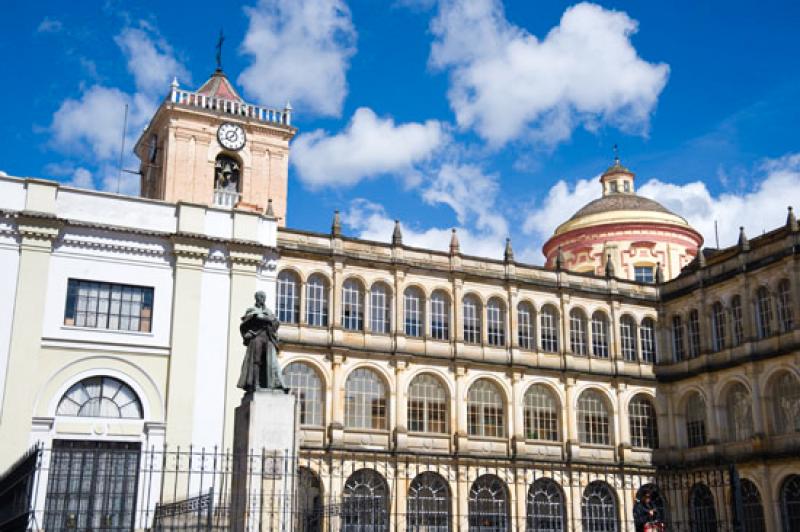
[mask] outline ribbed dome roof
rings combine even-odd
[[[569,220],[574,220],[586,216],[613,211],[650,211],[676,215],[654,200],[633,194],[609,194],[588,203],[574,214]]]

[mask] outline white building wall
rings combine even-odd
[[[2,417],[4,391],[7,378],[7,369],[17,285],[19,258],[18,245],[15,238],[7,233],[14,228],[10,221],[0,219],[0,417]],[[0,182],[0,198],[2,195],[2,182]]]

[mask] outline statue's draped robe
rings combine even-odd
[[[248,391],[261,388],[266,389],[287,389],[283,381],[277,358],[278,346],[277,330],[279,326],[279,322],[271,312],[264,308],[253,307],[247,310],[239,327],[247,349],[237,386]]]

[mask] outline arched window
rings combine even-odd
[[[800,432],[800,381],[795,376],[788,372],[783,372],[776,377],[772,379],[772,384],[769,388],[772,394],[772,401],[775,429],[776,433],[781,434],[796,432]]]
[[[581,503],[582,522],[583,526],[583,532],[616,532],[618,529],[618,522],[616,497],[611,487],[603,481],[593,481],[584,490]]]
[[[389,487],[382,475],[371,469],[360,469],[352,474],[346,481],[342,494],[341,519],[341,531],[346,532],[389,532]]]
[[[772,314],[771,303],[768,289],[762,286],[757,290],[756,297],[756,318],[758,337],[763,339],[772,333]]]
[[[391,314],[391,293],[388,287],[383,283],[374,283],[370,290],[370,330],[374,333],[386,334],[390,332]]]
[[[469,518],[469,530],[477,532],[499,532],[509,530],[508,504],[509,500],[508,490],[504,482],[495,475],[485,474],[477,478],[472,485],[469,494],[468,506]]]
[[[742,342],[744,337],[743,318],[743,313],[741,300],[740,296],[736,295],[731,300],[732,335],[732,344],[734,347],[740,345]]]
[[[713,304],[711,316],[712,318],[712,331],[713,351],[719,351],[725,349],[726,343],[726,318],[723,305],[720,301]]]
[[[608,407],[605,400],[600,393],[594,390],[586,390],[580,396],[577,404],[579,441],[584,444],[601,445],[611,445],[610,432],[610,417]]]
[[[481,306],[479,301],[474,295],[468,295],[463,298],[463,334],[465,343],[478,344],[481,342]]]
[[[341,319],[343,328],[347,330],[356,331],[363,331],[364,307],[363,288],[359,281],[352,279],[348,279],[343,283],[342,294],[342,314]]]
[[[584,356],[587,354],[587,343],[586,336],[587,322],[586,317],[582,310],[575,308],[570,311],[570,347],[573,354]]]
[[[302,466],[298,468],[298,479],[296,509],[297,507],[295,530],[298,532],[322,532],[323,528],[323,497],[322,484],[317,474],[309,468]]]
[[[383,381],[374,371],[367,368],[358,368],[349,375],[345,387],[345,426],[349,428],[362,429],[387,429],[387,402],[386,391]]]
[[[696,392],[692,392],[686,402],[686,423],[687,445],[690,448],[706,445],[706,407],[705,402],[701,395]]]
[[[503,396],[495,384],[485,379],[480,379],[471,386],[468,393],[468,435],[484,437],[504,437],[505,433],[504,426],[504,405]]]
[[[527,500],[527,509],[526,532],[562,532],[566,530],[566,511],[563,492],[558,484],[549,478],[539,478],[533,482],[528,491]]]
[[[324,327],[328,326],[328,283],[324,276],[320,274],[315,274],[309,277],[306,286],[306,323],[311,326]]]
[[[700,339],[699,318],[699,314],[696,309],[692,309],[689,313],[687,326],[688,334],[688,340],[689,358],[697,358],[700,354]]]
[[[213,203],[215,206],[231,208],[235,206],[239,201],[241,188],[241,167],[239,162],[235,158],[225,154],[221,154],[216,157],[215,163],[214,180],[214,192]]]
[[[418,288],[414,287],[408,287],[404,293],[404,328],[406,336],[415,337],[420,337],[424,336],[424,319],[423,315],[424,303],[424,296]]]
[[[559,320],[557,311],[552,305],[545,305],[540,312],[540,323],[541,345],[541,349],[546,352],[555,353],[559,351]]]
[[[524,397],[524,426],[526,439],[537,440],[558,441],[559,413],[558,403],[553,394],[544,384],[533,384],[527,390]]]
[[[110,377],[98,376],[84,379],[70,387],[62,397],[56,409],[56,415],[63,416],[92,417],[138,419],[143,418],[143,410],[139,398],[131,388],[120,380]]]
[[[609,358],[608,337],[608,320],[604,312],[599,311],[593,312],[591,323],[592,345],[592,355],[601,358]]]
[[[655,325],[654,320],[650,318],[644,318],[641,323],[639,328],[640,336],[642,362],[654,363],[656,359]]]
[[[658,447],[658,441],[657,418],[655,409],[651,401],[645,395],[637,395],[631,401],[629,405],[629,421],[631,444],[633,447],[655,449]]]
[[[497,298],[491,298],[487,304],[487,338],[489,345],[498,346],[505,346],[505,307],[502,301]]]
[[[534,313],[532,305],[526,302],[522,302],[517,305],[518,331],[518,344],[521,349],[532,350],[535,348]]]
[[[691,532],[717,532],[717,522],[714,498],[710,490],[705,484],[697,483],[692,486],[689,497],[690,527]]]
[[[284,381],[291,391],[297,398],[299,405],[301,425],[323,426],[324,397],[321,379],[315,370],[308,364],[301,362],[294,362],[287,365],[283,371],[284,375]]]
[[[300,306],[299,288],[300,284],[299,279],[295,273],[289,270],[285,270],[279,273],[277,280],[277,318],[282,323],[296,324],[299,320]]]
[[[756,485],[748,479],[742,478],[740,481],[743,514],[742,519],[744,525],[743,530],[746,532],[763,532],[766,530],[763,507],[760,494]]]
[[[672,337],[673,355],[675,362],[680,361],[685,359],[685,355],[683,335],[683,327],[681,317],[675,314],[672,319]]]
[[[431,295],[430,306],[431,328],[431,335],[433,339],[440,340],[449,340],[450,308],[450,303],[448,295],[443,290],[437,290]]]
[[[636,324],[632,317],[628,315],[623,315],[620,320],[620,336],[623,359],[627,361],[636,361]]]
[[[725,402],[729,432],[728,436],[730,441],[740,441],[748,439],[752,436],[753,431],[752,408],[752,404],[749,392],[742,383],[736,383],[730,387],[726,395]]]
[[[449,532],[451,521],[450,511],[451,501],[450,491],[446,481],[437,473],[426,471],[416,476],[412,481],[409,487],[407,499],[407,530],[411,532]]]
[[[447,392],[439,380],[430,374],[423,374],[415,377],[410,384],[408,394],[408,416],[409,430],[413,432],[440,433],[446,433],[448,423],[447,410]]]
[[[777,305],[779,325],[781,332],[787,332],[792,330],[793,326],[793,317],[792,306],[791,289],[789,280],[785,279],[778,284]]]
[[[787,477],[783,482],[780,493],[781,519],[783,526],[783,530],[787,532],[795,532],[800,530],[800,475],[794,474]]]

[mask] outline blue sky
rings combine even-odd
[[[458,228],[464,252],[500,257],[506,235],[511,237],[519,259],[541,264],[540,245],[558,223],[601,192],[595,179],[612,160],[612,146],[618,143],[623,162],[637,173],[638,189],[688,218],[713,246],[713,222],[719,221],[721,244],[731,244],[741,224],[752,236],[783,222],[786,204],[800,205],[800,47],[795,33],[800,7],[797,2],[613,2],[591,3],[472,0],[253,0],[242,4],[154,2],[11,2],[0,25],[0,45],[5,83],[0,84],[4,119],[0,125],[0,169],[11,175],[40,177],[116,191],[122,109],[127,102],[131,110],[128,148],[176,75],[184,88],[198,87],[214,70],[214,46],[221,24],[225,30],[224,69],[250,101],[281,107],[290,98],[300,132],[294,143],[290,168],[288,225],[327,232],[333,209],[341,209],[349,234],[388,241],[394,218],[401,219],[407,244],[445,249],[451,227]],[[138,193],[135,177],[118,184],[124,192]],[[136,167],[131,155],[126,154],[125,167]]]

